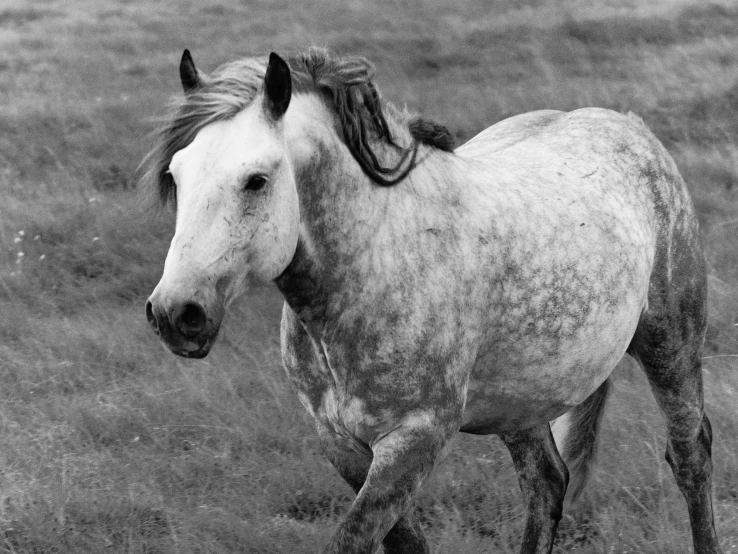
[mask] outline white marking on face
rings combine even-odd
[[[227,303],[243,291],[248,284],[270,282],[279,275],[290,262],[296,248],[299,224],[299,207],[292,168],[286,151],[281,123],[269,121],[262,112],[261,103],[258,99],[232,119],[213,123],[201,130],[190,145],[176,153],[171,160],[170,169],[177,186],[177,207],[176,230],[167,258],[160,286],[198,290],[209,289],[213,295],[216,287]],[[260,188],[254,186],[254,177],[265,180]]]

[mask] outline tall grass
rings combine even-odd
[[[706,4],[690,0],[665,0],[639,4],[609,0],[467,2],[339,3],[332,0],[160,2],[149,0],[27,0],[0,9],[0,262],[0,552],[129,552],[316,552],[350,503],[353,495],[319,452],[311,421],[291,392],[278,359],[279,297],[270,289],[253,290],[231,309],[214,352],[203,362],[175,358],[161,348],[144,320],[142,304],[159,277],[172,229],[172,215],[148,207],[133,174],[148,145],[146,137],[169,94],[180,92],[176,64],[183,48],[189,47],[203,70],[243,54],[294,51],[314,43],[375,60],[384,96],[445,122],[462,142],[498,119],[530,109],[599,106],[640,113],[674,155],[694,194],[710,269],[710,324],[705,353],[706,403],[713,424],[717,526],[726,553],[738,550],[738,421],[734,408],[738,391],[738,124],[738,10],[729,2]],[[665,427],[641,373],[626,361],[616,371],[617,388],[605,418],[600,464],[583,500],[566,511],[555,551],[669,553],[686,551],[690,540],[685,506],[663,459]],[[462,437],[422,492],[417,505],[435,552],[516,552],[522,530],[523,507],[509,456],[495,437]]]

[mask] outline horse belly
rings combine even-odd
[[[485,434],[509,432],[526,428],[541,422],[553,420],[584,400],[608,377],[625,353],[637,326],[640,310],[637,306],[631,306],[600,325],[584,329],[574,337],[555,336],[533,340],[525,344],[499,344],[478,356],[470,378],[461,430]]]
[[[485,433],[502,433],[526,428],[543,421],[550,421],[586,399],[608,376],[626,352],[647,302],[651,260],[648,248],[636,248],[626,245],[620,249],[614,246],[609,253],[586,252],[584,246],[576,257],[563,256],[556,261],[535,261],[513,279],[503,283],[501,296],[495,300],[503,307],[489,319],[489,327],[472,368],[468,385],[462,431]]]

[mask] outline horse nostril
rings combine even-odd
[[[200,305],[193,303],[189,303],[184,305],[178,315],[175,317],[174,324],[181,334],[188,338],[195,338],[205,329],[207,322],[207,317],[204,310]]]
[[[146,314],[147,320],[152,328],[158,333],[159,331],[159,325],[156,317],[153,312],[153,305],[150,300],[146,302]]]

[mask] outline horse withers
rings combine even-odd
[[[256,58],[232,62],[207,75],[198,70],[186,50],[179,69],[185,93],[176,102],[147,161],[148,175],[164,201],[176,202],[176,228],[161,279],[145,307],[149,322],[174,354],[197,358],[207,355],[216,338],[227,303],[253,284],[274,282],[284,296],[281,336],[283,362],[299,399],[315,419],[324,453],[358,495],[324,551],[337,554],[375,552],[382,543],[386,553],[423,553],[429,551],[413,507],[415,495],[457,432],[499,435],[509,449],[528,508],[521,553],[550,553],[567,486],[574,496],[581,490],[593,459],[596,433],[609,388],[609,375],[626,352],[641,364],[667,420],[667,459],[688,505],[695,553],[719,553],[711,501],[711,429],[703,408],[701,350],[706,324],[706,274],[693,205],[672,158],[639,118],[592,107],[571,112],[539,111],[502,120],[455,150],[447,129],[382,103],[372,80],[374,68],[364,58],[339,57],[321,49],[311,49],[287,62],[274,53],[266,64]]]

